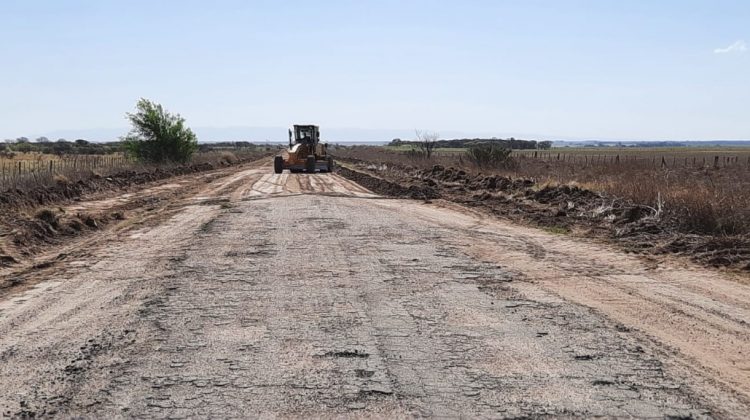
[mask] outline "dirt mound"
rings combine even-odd
[[[563,185],[561,186],[547,186],[533,193],[533,199],[538,202],[545,204],[553,204],[557,205],[570,202],[585,204],[596,203],[600,202],[602,198],[601,194],[574,186]]]
[[[480,174],[474,175],[469,174],[463,170],[457,169],[452,167],[446,168],[440,165],[435,165],[432,169],[426,170],[419,170],[414,173],[414,176],[424,181],[432,183],[462,183],[467,190],[509,191],[525,189],[534,186],[534,181],[526,179],[514,179],[497,175],[484,176]]]
[[[358,171],[354,171],[342,166],[338,166],[337,172],[347,178],[378,194],[391,197],[418,199],[426,200],[440,198],[440,194],[431,186],[414,184],[406,186],[399,183],[393,182]]]
[[[17,251],[13,254],[10,249],[0,247],[0,266],[10,266],[18,263],[18,258],[26,257],[32,254],[32,250],[49,245],[60,245],[70,238],[92,231],[98,230],[114,220],[121,220],[125,217],[119,212],[112,212],[111,214],[93,215],[83,213],[65,214],[61,210],[43,209],[30,217],[19,215],[14,219],[14,225],[12,231],[7,235],[8,245]]]

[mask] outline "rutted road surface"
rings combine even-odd
[[[166,220],[147,226],[103,232],[98,240],[86,242],[77,253],[47,269],[24,274],[33,278],[35,286],[0,299],[0,415],[124,417],[371,416],[521,417],[530,416],[741,417],[750,410],[750,287],[716,273],[665,262],[658,267],[606,247],[493,220],[449,204],[384,199],[335,174],[272,174],[266,165],[212,180],[178,204]]]

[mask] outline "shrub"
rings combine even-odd
[[[506,148],[498,147],[492,144],[478,144],[468,148],[466,152],[466,156],[468,160],[480,168],[506,168],[512,165],[511,150]]]
[[[168,112],[160,105],[143,98],[137,103],[137,112],[132,114],[128,112],[127,116],[134,127],[124,141],[127,154],[142,162],[153,163],[178,162],[186,163],[198,149],[197,139],[193,131],[185,126],[185,120],[179,114],[175,115]]]
[[[60,185],[66,185],[70,184],[70,180],[63,174],[54,174],[52,178],[53,182]]]
[[[58,223],[59,221],[58,217],[55,212],[49,209],[42,209],[37,212],[35,216],[38,219],[48,224],[54,228],[58,227]]]
[[[225,151],[221,152],[220,157],[221,161],[226,163],[229,164],[233,164],[237,163],[238,159],[236,155],[233,153],[228,151]]]
[[[412,149],[405,151],[405,155],[410,159],[412,160],[427,159],[428,157],[426,153],[422,150],[419,150]]]

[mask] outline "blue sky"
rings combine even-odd
[[[312,121],[324,127],[356,127],[390,134],[402,129],[407,137],[416,128],[448,133],[550,138],[660,139],[750,139],[750,1],[644,0],[407,1],[214,1],[1,0],[0,5],[0,138],[92,129],[113,132],[128,127],[124,117],[140,96],[152,99],[183,115],[193,127],[283,127],[295,122]]]

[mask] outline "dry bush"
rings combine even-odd
[[[591,182],[591,188],[596,189],[637,202],[653,206],[661,206],[665,215],[670,216],[686,231],[695,233],[740,234],[750,233],[750,172],[723,169],[695,171],[686,170],[680,171],[667,171],[651,169],[634,174],[626,179],[616,180],[609,179],[605,182],[597,181]]]
[[[429,159],[432,157],[433,151],[436,147],[439,139],[439,133],[429,131],[415,130],[416,136],[416,145],[425,158]]]
[[[511,150],[505,148],[497,147],[491,144],[480,144],[468,148],[465,155],[470,162],[479,168],[506,168],[513,167],[514,160],[511,156]]]
[[[223,151],[220,156],[222,161],[228,164],[233,164],[239,161],[237,157],[234,153],[227,151]]]
[[[53,227],[57,227],[59,220],[57,214],[53,211],[49,209],[41,209],[35,214],[35,218],[44,222],[48,224]]]
[[[70,184],[70,180],[63,174],[56,174],[52,176],[52,181],[57,184],[65,185]]]

